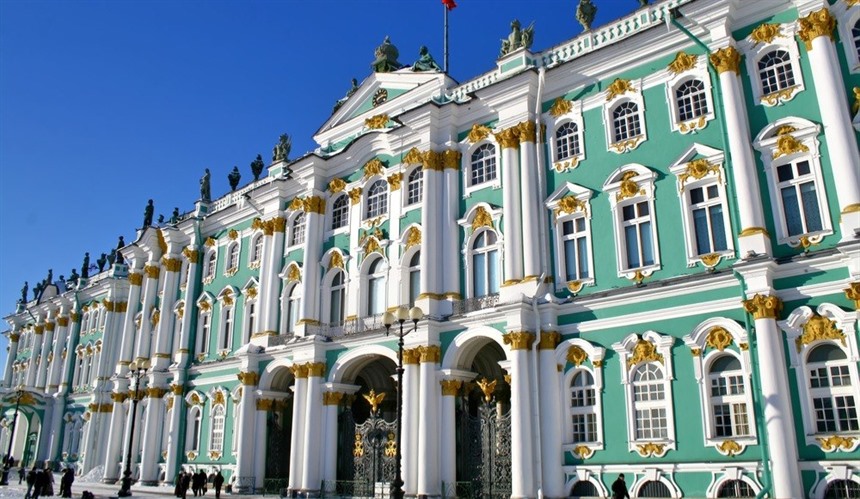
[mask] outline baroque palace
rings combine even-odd
[[[85,473],[102,466],[106,483],[119,480],[130,455],[132,477],[144,484],[171,483],[179,470],[222,470],[235,494],[278,488],[297,495],[386,495],[400,450],[406,495],[516,497],[606,496],[619,472],[637,497],[860,497],[860,442],[857,308],[860,301],[860,2],[856,0],[663,0],[541,52],[532,52],[533,30],[514,23],[493,69],[460,85],[446,75],[425,51],[414,66],[401,66],[388,39],[377,50],[372,74],[351,90],[316,134],[317,150],[291,161],[283,139],[262,177],[216,200],[209,199],[207,175],[193,210],[154,225],[150,218],[106,268],[71,283],[49,281],[8,316],[9,359],[4,371],[0,445],[27,464],[44,460]],[[397,429],[398,334],[404,333],[402,422]],[[423,311],[386,329],[382,314]],[[577,18],[589,29],[594,5],[582,0]]]

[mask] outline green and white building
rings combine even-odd
[[[488,72],[460,85],[442,72],[405,69],[370,74],[315,134],[318,150],[290,162],[276,155],[265,177],[211,202],[200,201],[176,222],[143,228],[120,252],[125,260],[71,288],[53,285],[8,316],[9,358],[3,378],[2,450],[12,437],[14,457],[73,465],[81,474],[103,465],[105,482],[120,478],[130,442],[133,475],[143,483],[171,483],[179,469],[223,470],[235,492],[248,493],[273,485],[301,495],[378,493],[393,476],[398,323],[387,336],[381,314],[420,307],[424,315],[405,338],[402,437],[403,474],[407,496],[435,497],[477,493],[516,497],[606,496],[619,472],[637,497],[749,497],[763,491],[777,498],[860,497],[858,305],[860,298],[860,3],[856,0],[663,0],[539,53],[516,44]],[[129,372],[132,361],[148,367],[137,386]],[[129,439],[133,398],[137,397],[136,429]],[[14,434],[10,434],[16,399],[20,404]]]

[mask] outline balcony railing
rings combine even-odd
[[[461,300],[454,302],[453,307],[453,315],[461,315],[476,311],[493,308],[499,304],[500,295],[497,293],[488,295]]]

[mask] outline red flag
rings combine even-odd
[[[455,1],[456,0],[442,0],[442,3],[449,11],[454,9],[457,5]]]

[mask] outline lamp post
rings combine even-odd
[[[16,389],[16,400],[12,423],[9,435],[9,440],[7,448],[6,456],[4,459],[2,475],[0,478],[0,485],[8,485],[8,475],[11,467],[10,460],[18,413],[20,402],[26,392],[20,385]]]
[[[387,337],[391,332],[391,327],[395,322],[399,323],[398,344],[397,389],[396,403],[397,401],[396,427],[395,478],[391,485],[391,495],[393,499],[402,499],[404,495],[401,465],[402,459],[401,445],[402,441],[401,429],[402,425],[402,418],[403,364],[404,336],[417,329],[417,324],[423,317],[423,311],[418,307],[413,307],[408,312],[403,308],[399,308],[396,313],[386,312],[383,317]],[[404,332],[404,324],[408,318],[413,322],[413,327]]]
[[[124,497],[131,496],[131,459],[134,434],[136,415],[136,410],[140,395],[140,381],[149,366],[148,360],[132,361],[129,367],[129,378],[134,380],[135,384],[135,388],[132,400],[131,415],[131,420],[128,441],[125,468],[121,482],[121,487],[117,494],[120,497]]]

